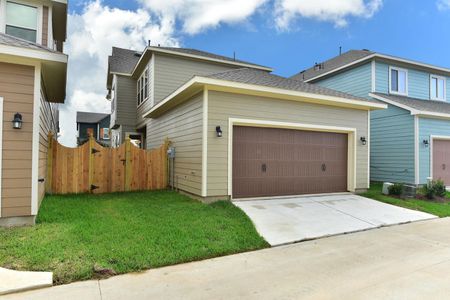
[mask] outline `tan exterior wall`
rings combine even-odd
[[[185,83],[195,75],[206,75],[221,72],[239,67],[202,61],[159,54],[156,54],[154,60],[155,65],[154,67],[155,77],[154,96],[156,104]]]
[[[39,206],[45,195],[45,181],[47,174],[47,161],[48,139],[48,134],[51,130],[55,135],[57,131],[57,105],[46,101],[45,91],[41,88],[40,107],[40,113],[39,117],[40,121],[39,138],[39,154],[38,179],[44,179],[44,181],[40,181],[38,184],[38,192]]]
[[[368,111],[358,110],[306,103],[253,96],[212,91],[208,93],[208,146],[207,167],[207,197],[228,195],[228,134],[229,118],[255,119],[259,120],[298,123],[356,128],[356,137],[357,141],[356,156],[356,189],[367,189],[368,177],[368,155],[369,147],[358,142],[360,136],[368,137]],[[223,137],[217,139],[215,130],[216,126],[221,126]]]
[[[2,177],[2,217],[23,216],[31,215],[31,187],[33,114],[34,74],[34,67],[14,64],[0,63],[0,95],[4,100],[3,123],[3,140]],[[23,119],[22,129],[18,130],[13,129],[11,122],[16,112],[21,112]]]
[[[202,161],[202,132],[203,94],[199,93],[190,100],[178,106],[159,117],[155,119],[149,119],[147,126],[147,149],[159,147],[167,137],[172,143],[176,150],[175,167],[175,186],[181,190],[197,195],[201,195]]]

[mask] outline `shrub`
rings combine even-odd
[[[431,200],[435,198],[436,196],[443,197],[446,195],[446,187],[443,181],[441,180],[433,180],[428,184],[423,187],[422,191],[425,196],[429,199]]]
[[[396,183],[388,187],[388,189],[389,195],[393,195],[400,196],[402,194],[404,185],[400,183]]]
[[[441,180],[437,180],[432,182],[434,191],[435,191],[435,194],[440,197],[445,197],[446,193],[446,187],[443,181]]]

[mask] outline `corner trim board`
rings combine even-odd
[[[3,97],[0,97],[0,219],[2,215],[2,174],[3,176],[2,167],[2,161],[3,155],[2,157],[3,149]]]
[[[39,141],[40,119],[40,108],[41,86],[41,66],[42,65],[38,64],[35,66],[34,79],[33,119],[32,147],[32,179],[31,200],[31,215],[37,215],[38,211],[39,200],[38,193],[38,179],[39,157]]]
[[[419,118],[416,114],[414,117],[414,170],[415,184],[418,185],[420,181],[419,164],[420,160],[419,157],[420,153],[419,152]]]
[[[203,117],[202,126],[202,178],[201,193],[202,197],[207,197],[207,171],[208,167],[207,163],[208,149],[208,141],[207,143],[208,137],[208,90],[206,87],[203,91],[203,100],[202,119]]]

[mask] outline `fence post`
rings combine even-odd
[[[88,140],[89,146],[89,176],[88,189],[89,193],[92,193],[93,191],[92,187],[94,178],[94,154],[92,150],[94,149],[95,141],[95,140],[92,134],[89,134],[89,142]]]
[[[129,137],[128,137],[125,142],[125,191],[130,191],[131,187],[131,173],[132,169],[131,162],[131,141]]]
[[[54,145],[53,133],[50,131],[48,134],[48,140],[47,159],[47,169],[46,188],[46,192],[48,193],[52,193],[53,171],[53,149]]]

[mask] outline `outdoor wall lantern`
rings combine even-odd
[[[22,116],[21,114],[17,112],[14,116],[14,119],[12,121],[14,130],[15,129],[21,129],[23,121],[22,123]]]
[[[218,137],[222,137],[222,131],[220,126],[216,126],[216,136]]]
[[[429,141],[425,139],[424,141],[423,139],[423,143],[425,147],[428,147],[429,145]]]
[[[364,136],[363,135],[360,139],[360,140],[362,144],[362,145],[366,145],[367,143],[366,137]]]

